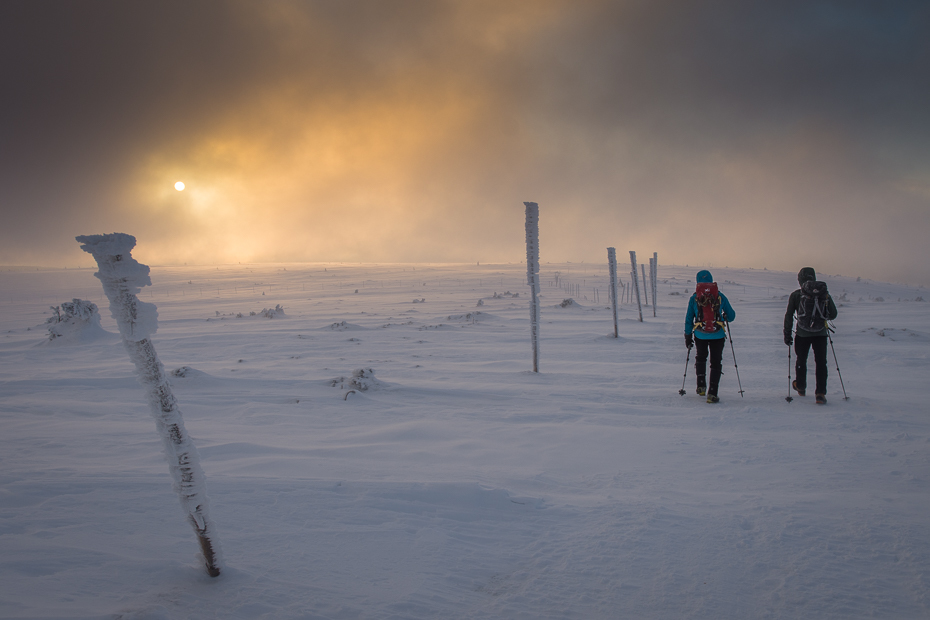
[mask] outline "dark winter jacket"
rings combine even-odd
[[[693,293],[689,301],[685,324],[685,334],[688,335],[693,333],[694,337],[704,340],[713,340],[725,338],[725,331],[721,329],[715,332],[707,333],[700,330],[694,331],[694,323],[696,319],[700,314],[700,310],[696,298],[696,293]],[[720,311],[721,319],[727,322],[732,322],[735,318],[735,312],[727,298],[723,293],[718,291],[720,298]],[[706,283],[713,282],[712,274],[706,270],[702,270],[697,274],[696,281],[699,283]]]
[[[794,328],[794,320],[800,304],[801,294],[801,290],[799,288],[790,294],[784,321],[784,335],[786,339],[790,337]],[[798,275],[798,284],[803,286],[804,282],[816,280],[816,274],[814,268],[806,267],[801,269]],[[836,318],[838,313],[836,305],[832,298],[828,295],[826,311],[826,319],[831,320]],[[809,332],[800,328],[796,330],[798,336],[805,337],[828,336],[827,327],[817,332]]]

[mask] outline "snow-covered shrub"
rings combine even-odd
[[[573,307],[577,307],[578,305],[573,298],[566,298],[560,303],[560,307],[565,308]]]
[[[451,315],[447,316],[447,320],[452,321],[469,322],[474,324],[478,322],[478,319],[484,317],[483,313],[479,311],[469,312],[465,314],[457,315]]]
[[[363,392],[372,389],[376,389],[383,386],[383,383],[374,377],[375,371],[371,368],[360,368],[353,371],[351,377],[338,377],[331,380],[330,385],[341,389],[362,391]]]
[[[75,298],[70,302],[64,302],[59,306],[50,307],[54,314],[46,320],[49,341],[87,341],[109,335],[100,325],[100,316],[97,305],[89,301]]]
[[[284,309],[279,303],[274,309],[266,308],[262,310],[260,314],[262,317],[271,319],[274,318],[284,318],[287,316],[284,311]]]

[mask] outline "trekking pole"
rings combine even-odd
[[[785,399],[789,403],[793,401],[793,397],[791,395],[792,381],[791,376],[791,345],[788,345],[788,394]]]
[[[688,347],[688,351],[687,356],[683,381],[682,387],[679,391],[679,394],[683,396],[686,394],[686,390],[684,388],[685,385],[688,366],[689,366],[690,358],[691,347]]]
[[[840,370],[833,343],[832,338],[830,334],[832,330],[828,328],[828,338],[835,361],[836,365],[836,369],[841,382],[842,387],[844,395],[844,400],[850,400],[846,393],[845,388]]]
[[[727,335],[729,336],[731,347],[731,351],[733,355],[734,363],[738,380],[739,390],[741,397],[743,397],[744,392],[741,387],[741,383],[738,370],[738,366],[736,360],[735,354],[735,350],[733,345],[733,341],[729,326],[728,320],[725,324],[726,325]]]

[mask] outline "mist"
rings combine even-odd
[[[930,8],[924,2],[680,2],[98,2],[77,4],[6,2],[0,5],[0,70],[5,87],[0,99],[0,264],[86,265],[74,235],[118,231],[137,236],[139,259],[152,264],[285,261],[415,262],[522,261],[523,200],[539,202],[542,261],[605,261],[607,246],[659,254],[662,263],[796,270],[809,264],[821,272],[930,284],[930,95]]]

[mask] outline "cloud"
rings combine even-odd
[[[153,262],[265,260],[449,261],[521,260],[522,200],[540,202],[543,260],[603,260],[604,247],[658,251],[665,262],[726,264],[795,269],[800,260],[830,273],[854,269],[865,275],[928,282],[930,269],[922,239],[930,230],[926,176],[930,155],[930,85],[921,77],[930,73],[929,10],[923,3],[795,2],[627,2],[101,2],[77,6],[11,2],[0,8],[0,65],[4,82],[14,86],[2,100],[2,134],[8,147],[0,151],[0,197],[5,219],[0,261],[80,260],[73,234],[121,229],[139,237],[139,256]],[[189,185],[183,194],[171,188],[178,179]]]

